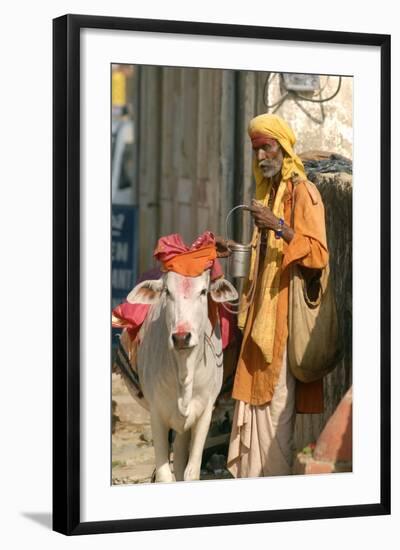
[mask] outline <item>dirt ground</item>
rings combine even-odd
[[[120,375],[113,373],[112,378],[112,396],[114,413],[115,427],[112,437],[112,485],[143,483],[150,483],[155,466],[149,413],[134,400],[129,393]],[[232,402],[222,402],[214,413],[213,420],[205,448],[201,473],[201,479],[227,479],[232,477],[225,467],[226,455],[233,409]]]

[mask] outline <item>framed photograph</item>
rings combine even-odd
[[[54,288],[53,303],[53,529],[68,535],[380,515],[390,513],[390,36],[385,35],[77,15],[66,15],[53,21],[53,95]],[[296,324],[299,309],[308,316]]]

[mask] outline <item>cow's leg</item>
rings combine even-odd
[[[191,447],[190,449],[189,460],[185,470],[184,477],[184,481],[193,480],[198,480],[200,476],[201,463],[204,446],[210,425],[212,413],[212,404],[209,404],[197,422],[192,428]]]
[[[180,434],[176,433],[173,447],[174,453],[174,469],[175,479],[178,481],[183,481],[185,469],[188,461],[190,440],[191,434],[189,430]]]
[[[174,480],[172,474],[169,464],[169,455],[168,428],[164,423],[161,418],[156,412],[151,412],[151,424],[155,455],[156,471],[156,482],[171,482]]]

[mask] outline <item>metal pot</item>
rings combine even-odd
[[[230,240],[228,247],[231,252],[228,258],[228,273],[233,278],[244,278],[248,276],[250,269],[250,264],[252,249],[252,244],[241,244]],[[228,221],[231,214],[237,209],[248,210],[250,209],[247,205],[239,205],[231,209],[226,218],[226,233],[228,236]]]

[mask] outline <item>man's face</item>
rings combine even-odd
[[[281,171],[283,160],[283,151],[280,145],[276,140],[271,138],[267,140],[267,142],[260,147],[254,149],[255,154],[257,159],[258,165],[262,171],[265,178],[270,178],[276,175]]]

